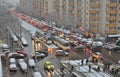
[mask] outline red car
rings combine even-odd
[[[24,51],[16,51],[17,53],[22,54],[26,57],[29,55]]]

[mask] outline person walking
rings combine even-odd
[[[86,66],[88,63],[88,59],[86,59]]]
[[[89,72],[91,72],[91,64],[89,64]]]
[[[64,67],[61,67],[60,70],[63,74]]]
[[[100,71],[100,66],[98,66],[97,69],[97,71]]]
[[[83,67],[83,64],[84,60],[82,58],[81,63]]]
[[[71,69],[71,73],[73,70],[74,66],[72,64]]]
[[[106,65],[104,65],[103,70],[103,72],[106,72]]]

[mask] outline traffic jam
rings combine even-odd
[[[119,77],[120,75],[120,62],[118,58],[117,61],[118,59],[117,63],[110,60],[105,57],[105,55],[103,55],[104,51],[108,51],[107,55],[111,55],[114,50],[117,51],[119,51],[120,50],[119,46],[115,45],[113,46],[107,42],[105,37],[96,37],[95,33],[89,32],[87,32],[84,28],[80,27],[80,29],[82,32],[83,33],[71,32],[70,30],[62,29],[64,28],[59,28],[54,25],[48,23],[44,21],[38,21],[38,20],[31,17],[25,15],[21,13],[18,13],[13,10],[12,13],[14,15],[32,26],[40,30],[35,37],[31,38],[31,39],[37,44],[32,46],[37,46],[36,48],[32,47],[36,50],[31,56],[25,51],[24,50],[25,47],[29,46],[27,40],[24,38],[19,36],[15,36],[17,35],[9,29],[10,33],[11,36],[13,41],[16,42],[16,48],[17,48],[15,52],[11,52],[9,51],[9,47],[7,44],[3,44],[2,47],[3,52],[6,54],[2,55],[2,59],[6,59],[7,58],[9,59],[8,64],[9,64],[8,69],[11,72],[17,72],[18,70],[18,65],[19,67],[20,71],[25,73],[28,72],[28,67],[29,69],[33,69],[35,70],[33,74],[32,73],[32,77],[44,77],[39,71],[37,67],[36,69],[36,60],[41,60],[45,59],[49,54],[50,56],[50,52],[54,52],[54,56],[58,59],[60,59],[60,62],[61,64],[64,68],[60,68],[61,73],[60,76],[61,77],[66,77],[64,74],[63,70],[64,70],[65,67],[69,71],[73,74],[71,77],[81,77],[80,74],[84,77],[100,77],[98,76],[105,77]],[[55,71],[54,70],[56,66],[54,65],[56,64],[49,61],[45,61],[43,64],[43,68],[49,72]],[[80,54],[84,54],[84,57],[80,58],[78,59],[80,60],[71,59],[70,61],[70,54],[73,52],[79,55]],[[45,52],[41,50],[39,50],[39,43],[43,43],[45,47],[46,47],[48,52]],[[96,74],[92,74],[89,72],[92,72]],[[98,71],[103,71],[101,73],[99,72]],[[118,53],[120,52],[116,52],[114,53]],[[97,70],[97,72],[95,71],[96,70]],[[106,73],[107,71],[107,75]]]

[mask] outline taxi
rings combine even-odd
[[[48,70],[49,71],[54,71],[54,66],[50,61],[46,61],[44,64],[44,69]]]

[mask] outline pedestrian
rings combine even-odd
[[[115,69],[115,73],[114,71],[115,75],[115,77],[117,77],[119,70],[120,69]]]
[[[91,65],[89,63],[89,72],[91,72]]]
[[[73,70],[74,66],[72,64],[71,69],[71,73]]]
[[[83,65],[84,60],[82,58],[81,61],[82,67]]]
[[[108,70],[109,69],[111,64],[110,61],[107,65]]]
[[[104,64],[103,71],[104,73],[106,70],[106,66]]]
[[[88,59],[86,59],[86,66],[88,63]]]
[[[98,66],[97,69],[97,71],[100,71],[100,66]]]
[[[63,73],[64,68],[62,67],[61,66],[60,71]]]
[[[98,59],[95,59],[95,62],[98,63]]]

